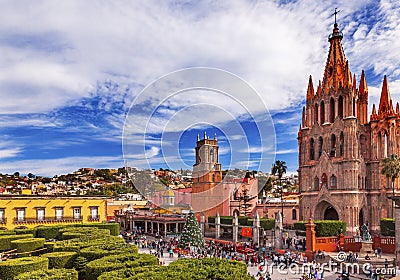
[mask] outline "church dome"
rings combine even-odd
[[[174,197],[175,196],[173,191],[170,189],[168,189],[164,192],[163,197]]]

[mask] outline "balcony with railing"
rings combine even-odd
[[[100,220],[100,216],[98,215],[91,215],[89,216],[88,217],[88,221],[99,221]]]
[[[29,224],[38,223],[42,224],[49,223],[62,223],[75,222],[79,222],[83,220],[83,216],[78,216],[68,217],[65,216],[61,217],[48,217],[20,218],[14,218],[14,224]]]

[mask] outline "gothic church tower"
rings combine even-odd
[[[368,121],[368,88],[364,71],[362,71],[357,89],[356,76],[352,74],[342,46],[343,35],[335,22],[332,34],[328,38],[330,45],[322,81],[319,81],[315,92],[313,81],[310,75],[306,97],[306,105],[303,109],[302,120],[298,134],[300,194],[300,220],[306,220],[311,217],[315,219],[339,219],[347,222],[347,231],[352,234],[363,222],[369,222],[370,229],[375,230],[379,229],[380,218],[390,215],[391,202],[388,198],[390,187],[388,181],[380,172],[380,163],[381,159],[393,153],[399,153],[400,114],[398,104],[394,112],[386,75],[384,79],[378,113],[376,113],[375,104],[372,110],[371,121]]]

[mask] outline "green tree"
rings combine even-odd
[[[382,162],[382,168],[381,173],[391,180],[392,186],[392,195],[394,198],[395,181],[400,175],[400,159],[398,155],[396,154],[392,154],[391,156],[383,159]],[[394,218],[394,202],[392,199],[392,218]]]
[[[191,247],[199,248],[203,248],[204,246],[204,239],[203,239],[201,231],[197,222],[193,211],[190,211],[187,218],[186,222],[182,231],[181,237],[179,243],[179,247],[182,249],[187,249]]]
[[[286,162],[284,161],[277,160],[273,165],[271,170],[271,174],[275,176],[275,175],[278,176],[279,180],[280,189],[281,193],[280,192],[281,197],[282,213],[282,222],[283,220],[283,193],[282,178],[285,173],[286,173],[287,169]]]

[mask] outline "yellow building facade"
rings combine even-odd
[[[101,222],[106,221],[106,197],[66,197],[44,196],[30,196],[24,195],[22,196],[0,196],[0,228],[12,229],[21,227],[28,228],[33,228],[42,225],[69,224],[97,222]]]

